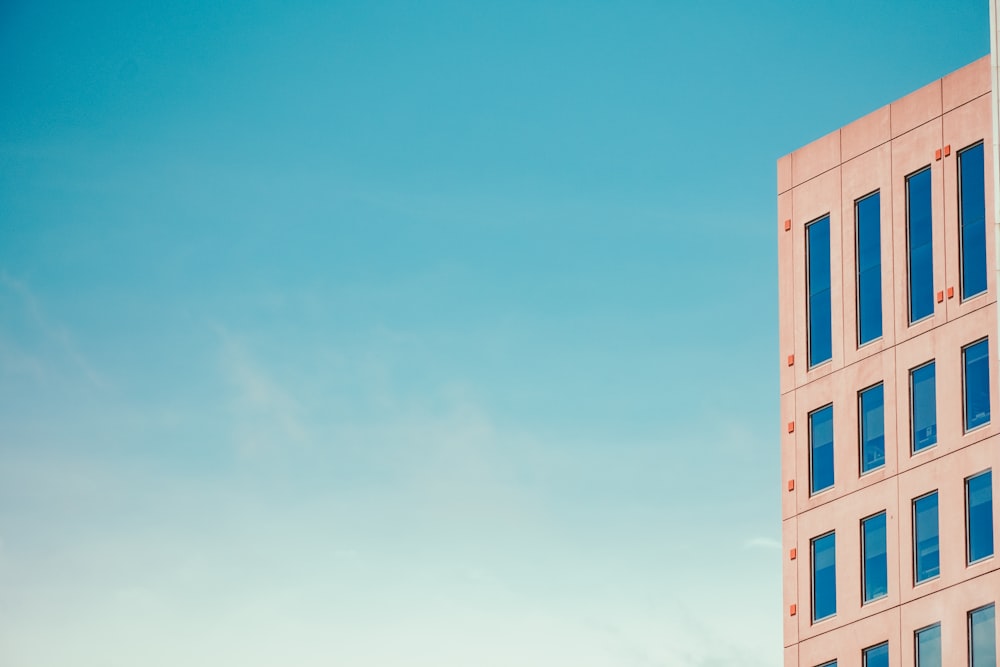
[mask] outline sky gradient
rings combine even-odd
[[[28,3],[0,4],[0,341],[0,662],[8,667],[116,666],[583,667],[774,665],[781,661],[775,159],[987,53],[987,2],[759,2],[755,3],[196,2]]]

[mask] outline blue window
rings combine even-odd
[[[818,666],[816,667],[837,667],[837,662],[838,661],[835,660],[828,662]]]
[[[994,546],[993,539],[992,482],[991,471],[987,471],[966,479],[967,560],[970,564],[993,555]]]
[[[828,405],[809,414],[810,470],[810,493],[814,494],[832,487],[834,483],[833,413],[833,405]]]
[[[860,392],[859,397],[860,432],[861,442],[861,472],[863,473],[882,467],[885,462],[884,419],[884,394],[883,387],[881,383]]]
[[[814,622],[836,615],[836,574],[835,533],[831,532],[823,536],[815,538],[811,541],[812,563],[812,591],[813,595],[812,618]]]
[[[863,667],[889,667],[889,662],[888,641],[883,643],[863,650]]]
[[[961,222],[961,284],[962,298],[966,299],[986,291],[987,285],[984,154],[983,143],[961,151],[958,155],[959,177],[959,210]]]
[[[830,239],[830,218],[826,216],[806,226],[808,289],[808,336],[809,366],[814,366],[832,358],[832,349],[831,292]]]
[[[940,624],[935,624],[916,631],[915,638],[916,667],[941,667],[942,663],[941,654],[941,633]]]
[[[862,520],[863,586],[864,597],[863,602],[868,602],[886,596],[887,592],[886,518],[886,514],[884,512]]]
[[[934,305],[932,241],[931,174],[931,169],[928,167],[906,178],[907,214],[907,239],[909,290],[909,321],[913,323],[933,314]]]
[[[939,535],[938,512],[938,495],[936,491],[913,501],[915,583],[919,583],[938,576],[940,572],[939,565]]]
[[[912,429],[912,449],[914,453],[936,444],[937,440],[936,421],[936,396],[935,363],[932,361],[910,371],[910,386]]]
[[[878,192],[856,201],[857,269],[858,344],[862,345],[882,337],[882,296],[881,273],[880,212],[880,194]]]
[[[990,401],[988,345],[989,340],[985,339],[963,348],[964,384],[965,418],[965,430],[967,431],[990,422]]]
[[[969,612],[969,642],[971,667],[996,667],[996,645],[994,604]]]

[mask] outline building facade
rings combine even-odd
[[[991,67],[987,56],[778,160],[778,221],[784,633],[785,667],[996,666],[996,605],[1000,600],[1000,569],[994,553],[998,535],[993,506],[1000,467],[1000,429],[990,410],[997,405],[997,326]]]

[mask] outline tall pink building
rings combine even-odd
[[[1000,599],[1000,578],[993,504],[1000,465],[1000,431],[990,409],[1000,404],[997,389],[997,317],[990,59],[985,57],[778,160],[778,255],[779,259],[784,629],[785,667],[996,666],[996,605]]]

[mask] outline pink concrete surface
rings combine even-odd
[[[940,621],[945,664],[968,665],[966,613],[987,603],[1000,603],[1000,561],[996,556],[969,566],[966,561],[964,480],[986,469],[1000,472],[1000,417],[970,432],[964,432],[962,347],[985,337],[989,340],[991,374],[997,367],[996,257],[991,235],[988,239],[988,292],[963,301],[960,294],[960,244],[957,157],[961,149],[984,141],[988,183],[993,179],[989,57],[983,58],[778,160],[779,351],[783,616],[785,667],[814,667],[836,658],[840,667],[861,667],[863,649],[889,640],[891,665],[913,665],[914,631]],[[934,289],[946,295],[931,317],[911,325],[908,320],[905,176],[930,165],[934,230]],[[859,348],[857,338],[855,201],[877,189],[881,194],[883,307],[883,337]],[[805,224],[830,214],[833,360],[808,369],[805,277]],[[932,490],[938,491],[941,573],[934,580],[913,584],[912,499]],[[917,454],[911,454],[909,370],[933,358],[936,365],[938,444]],[[861,519],[886,511],[889,588],[887,597],[862,604]],[[886,465],[863,475],[860,471],[858,392],[878,382],[884,387]],[[837,615],[812,624],[810,539],[836,530]],[[829,490],[810,496],[808,413],[831,403],[834,407],[835,486]],[[1000,416],[1000,383],[991,376],[991,409]],[[987,229],[992,231],[993,191],[987,186]],[[994,473],[994,498],[1000,498],[1000,474]],[[994,523],[994,545],[1000,550],[1000,533]]]

